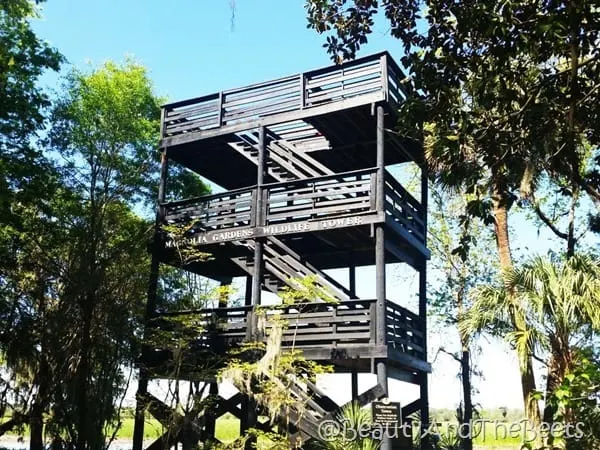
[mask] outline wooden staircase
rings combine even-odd
[[[264,254],[265,259],[264,288],[276,294],[285,286],[295,289],[299,288],[296,279],[307,277],[314,278],[318,292],[322,298],[330,298],[340,302],[346,301],[354,298],[346,288],[328,275],[312,265],[280,240],[273,236],[265,237]],[[254,275],[254,262],[251,255],[231,258],[236,264],[250,275]],[[255,245],[253,240],[237,241],[236,245],[242,245],[253,252]]]
[[[302,141],[297,140],[293,143],[281,137],[272,131],[267,131],[266,136],[269,155],[266,165],[268,174],[277,181],[289,181],[335,174],[334,172],[306,153],[298,148],[302,145]],[[256,165],[258,165],[258,152],[259,140],[257,132],[252,130],[236,134],[240,138],[240,142],[230,142],[229,145]]]

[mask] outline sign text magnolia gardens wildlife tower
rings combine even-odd
[[[360,225],[364,223],[363,217],[357,216],[347,217],[314,221],[307,221],[268,225],[264,226],[236,228],[228,230],[217,230],[194,234],[193,236],[183,238],[178,240],[168,239],[165,243],[165,248],[172,248],[178,245],[190,246],[208,244],[241,239],[249,239],[257,237],[272,235],[317,231]]]

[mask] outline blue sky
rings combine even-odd
[[[43,19],[35,21],[34,26],[39,35],[58,48],[71,64],[83,69],[89,62],[96,66],[109,59],[121,61],[127,56],[133,56],[148,68],[157,94],[172,100],[184,99],[296,73],[331,64],[323,46],[324,38],[306,27],[304,0],[178,0],[168,2],[156,0],[113,0],[93,1],[71,0],[49,0],[42,8]],[[506,352],[506,346],[498,343],[486,344],[486,350],[479,358],[480,367],[487,377],[478,383],[479,393],[476,399],[485,406],[521,407],[516,359]],[[437,365],[431,381],[431,401],[433,406],[453,407],[458,401],[460,390],[456,374],[458,368],[449,360]],[[398,60],[402,56],[400,43],[389,36],[384,23],[380,21],[367,45],[361,50],[360,55],[387,50]],[[541,253],[553,245],[546,231],[538,234],[534,226],[520,227],[516,246],[528,246]],[[433,345],[454,340],[454,336],[441,334],[431,338]],[[42,81],[54,89],[58,79],[53,75],[47,75]],[[390,286],[390,291],[407,292]],[[450,359],[439,355],[440,360]]]
[[[43,19],[35,24],[37,31],[65,54],[70,63],[81,66],[89,60],[97,64],[107,59],[122,60],[125,55],[133,55],[149,68],[158,94],[175,100],[223,90],[295,73],[329,64],[329,59],[322,47],[323,38],[307,28],[302,0],[176,0],[168,2],[153,0],[106,0],[101,2],[70,0],[50,0],[42,6]],[[382,31],[378,31],[363,54],[375,52],[386,48],[399,50],[400,46]]]

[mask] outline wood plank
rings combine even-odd
[[[166,124],[165,127],[165,133],[173,135],[185,134],[189,132],[200,130],[203,128],[218,126],[217,120],[219,116],[215,116],[206,119],[190,121],[177,126]]]
[[[283,101],[241,111],[237,111],[229,112],[226,108],[224,111],[223,120],[225,124],[234,121],[270,114],[293,110],[298,103],[298,98],[292,98],[291,100]]]
[[[298,75],[291,75],[276,79],[257,83],[252,84],[237,88],[221,91],[225,95],[230,95],[238,93],[241,93],[254,90],[266,86],[276,84],[283,83],[287,81],[298,79]]]
[[[297,150],[294,145],[287,141],[279,140],[272,143],[272,146],[277,148],[289,155],[293,155],[294,159],[303,161],[306,165],[310,166],[315,170],[319,171],[319,176],[324,175],[332,175],[335,173],[333,171],[318,161],[307,154]]]
[[[275,192],[269,191],[269,203],[274,204],[287,203],[291,201],[297,202],[302,201],[309,203],[316,199],[324,198],[329,199],[337,197],[346,197],[350,194],[355,194],[354,198],[362,198],[370,196],[370,183],[364,183],[353,187],[346,187],[336,188],[333,186],[315,186],[314,189],[309,188],[303,189],[297,189],[292,192],[280,191]]]
[[[321,200],[315,203],[307,203],[295,204],[288,206],[269,206],[267,212],[267,220],[271,219],[286,218],[290,216],[290,214],[306,212],[308,214],[321,214],[327,212],[347,211],[369,209],[370,205],[369,197],[363,196],[360,197],[356,197],[327,200]]]
[[[330,342],[345,340],[367,340],[371,337],[369,332],[355,332],[353,333],[348,333],[338,334],[334,335],[330,333],[316,333],[304,336],[305,335],[297,335],[294,340],[293,336],[285,335],[282,336],[282,342],[289,342],[293,340],[297,342],[315,341]]]
[[[305,210],[309,212],[320,213],[327,212],[348,211],[352,210],[370,208],[370,200],[368,195],[361,195],[360,196],[341,198],[330,198],[330,196],[323,196],[313,197],[315,202],[308,202],[306,198],[300,203],[295,202],[290,205],[283,201],[279,201],[273,205],[269,205],[267,212],[268,218],[284,217],[286,213],[293,213],[299,211],[301,212]],[[290,199],[290,202],[294,201]]]
[[[166,112],[165,121],[168,122],[180,120],[187,117],[197,115],[202,115],[207,112],[218,111],[219,107],[218,98],[210,102],[194,104],[188,107],[171,110]]]
[[[276,114],[237,123],[225,124],[221,128],[206,130],[200,130],[193,133],[173,136],[163,138],[159,144],[161,148],[170,147],[218,136],[248,130],[254,129],[262,125],[267,126],[287,121],[298,120],[331,112],[338,111],[385,100],[384,93],[378,91],[342,100],[332,103],[307,107],[301,110],[285,111]]]
[[[377,82],[363,85],[359,85],[353,88],[347,88],[330,92],[325,90],[321,95],[312,97],[307,99],[307,105],[316,104],[322,102],[334,102],[339,99],[363,95],[367,93],[376,92],[381,90],[381,83],[379,79]]]
[[[236,98],[230,99],[226,97],[222,107],[231,111],[240,111],[246,109],[250,109],[252,105],[272,103],[276,103],[283,98],[290,98],[299,96],[300,93],[297,87],[289,85],[282,85],[270,90],[253,92],[246,96],[241,98]]]
[[[348,69],[344,69],[343,74],[341,68],[329,75],[319,75],[312,77],[306,78],[306,85],[307,89],[318,87],[335,82],[339,82],[354,78],[356,78],[374,73],[381,74],[379,63],[374,61],[373,63],[369,63],[366,65],[355,68]]]
[[[321,101],[328,98],[333,98],[363,91],[369,91],[382,88],[382,80],[378,77],[373,77],[366,79],[353,79],[343,83],[336,83],[317,91],[310,93],[307,98],[308,101]]]

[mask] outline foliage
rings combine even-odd
[[[432,207],[430,212],[428,245],[432,252],[432,263],[430,267],[439,274],[439,278],[430,282],[428,299],[431,306],[430,312],[441,326],[441,332],[448,336],[448,326],[453,326],[459,337],[459,350],[455,351],[445,346],[438,350],[449,354],[460,366],[459,374],[462,385],[462,401],[459,410],[459,423],[469,424],[474,416],[473,397],[472,376],[477,373],[473,368],[471,354],[474,344],[474,336],[458,332],[457,328],[471,305],[473,291],[477,285],[489,283],[495,274],[495,265],[489,250],[492,238],[481,221],[470,216],[467,210],[469,202],[473,196],[461,191],[449,192],[435,185],[430,193]],[[461,442],[465,450],[472,449],[472,440],[466,436]]]
[[[522,308],[528,323],[527,329],[507,331],[507,338],[520,352],[521,358],[540,350],[544,350],[557,352],[556,356],[568,358],[572,346],[600,326],[600,318],[595,303],[600,293],[600,266],[591,256],[579,255],[562,261],[538,257],[520,267],[505,274],[506,286],[481,286],[476,293],[476,299],[468,316],[461,327],[462,331],[489,329],[504,332],[511,328],[509,313],[510,309]],[[518,299],[506,294],[511,289],[516,290]]]
[[[54,49],[37,37],[31,28],[29,20],[36,15],[35,6],[28,0],[15,0],[0,2],[0,216],[2,220],[1,239],[6,238],[12,227],[17,228],[22,227],[20,211],[13,209],[12,205],[26,205],[44,198],[45,188],[52,177],[48,163],[39,150],[30,145],[30,141],[43,126],[46,109],[50,106],[48,96],[35,83],[46,70],[58,70],[63,57]]]
[[[494,278],[496,270],[492,255],[488,250],[492,242],[492,236],[480,221],[469,216],[466,210],[468,202],[472,197],[463,192],[450,192],[434,187],[430,193],[432,207],[429,215],[428,232],[429,237],[428,246],[432,252],[431,268],[440,274],[440,279],[431,285],[429,299],[432,314],[444,325],[455,325],[460,321],[460,317],[470,306],[470,294],[478,285],[490,283]]]
[[[336,299],[331,294],[328,290],[318,285],[318,280],[316,275],[310,275],[300,278],[293,278],[289,280],[289,285],[284,286],[278,293],[278,295],[282,301],[282,306],[287,306],[302,303],[321,302],[332,303],[336,303]]]
[[[259,405],[267,411],[270,419],[273,423],[277,419],[289,420],[292,413],[301,415],[304,409],[305,403],[310,398],[303,398],[299,393],[298,385],[307,380],[314,383],[318,374],[331,372],[331,368],[305,359],[298,350],[284,351],[280,348],[284,325],[282,322],[271,322],[268,338],[265,346],[258,343],[251,343],[244,345],[240,351],[236,352],[238,357],[229,360],[226,367],[220,372],[219,379],[231,381],[239,390],[255,399]],[[257,361],[253,357],[257,350],[264,349],[264,354]]]
[[[172,244],[176,254],[175,257],[178,263],[184,266],[195,263],[210,260],[212,256],[208,253],[199,251],[191,245],[189,241],[193,238],[194,229],[197,223],[194,220],[189,223],[183,224],[163,224],[160,229],[160,232],[157,238],[162,239]]]
[[[381,442],[371,437],[359,434],[361,431],[370,430],[372,423],[371,414],[369,410],[362,407],[358,404],[354,402],[347,405],[337,414],[336,419],[340,424],[340,429],[357,431],[356,435],[338,436],[334,439],[329,441],[317,442],[312,448],[326,450],[376,450],[380,448]]]
[[[251,397],[267,415],[272,423],[278,422],[279,430],[276,436],[262,436],[275,443],[275,448],[279,448],[277,442],[283,442],[288,446],[286,426],[289,422],[304,414],[306,405],[312,398],[302,388],[308,380],[314,384],[318,375],[331,372],[332,368],[304,358],[301,351],[293,349],[284,351],[281,344],[284,330],[291,325],[285,320],[280,320],[274,315],[268,315],[259,307],[254,313],[258,316],[257,325],[256,341],[243,344],[240,348],[233,351],[225,367],[219,374],[220,380],[229,380],[241,392]],[[315,301],[323,301],[324,290],[316,285],[316,281],[311,276],[295,280],[298,289],[286,288],[280,293],[283,307],[300,302]],[[261,337],[267,335],[266,344],[261,341]],[[240,438],[248,439],[247,435]],[[302,311],[297,316],[301,317]]]
[[[565,423],[575,426],[579,423],[579,428],[571,429],[574,438],[565,437],[566,449],[587,449],[592,450],[600,448],[600,408],[599,404],[600,382],[600,362],[594,352],[589,349],[583,349],[574,355],[575,362],[573,370],[565,376],[560,386],[555,389],[549,400],[554,404],[556,412],[555,418]]]
[[[460,325],[462,331],[470,333],[486,329],[504,336],[515,347],[520,358],[525,359],[533,356],[546,363],[548,370],[544,419],[548,423],[553,420],[555,413],[551,399],[559,388],[575,369],[577,349],[592,344],[595,332],[600,328],[600,317],[596,303],[600,295],[600,263],[589,255],[576,255],[570,258],[556,259],[537,257],[521,267],[505,273],[505,286],[483,286],[478,289],[473,307]],[[511,319],[511,310],[517,310],[526,321],[517,328]]]
[[[383,10],[393,36],[399,39],[405,53],[401,61],[408,71],[407,79],[399,81],[411,95],[400,107],[399,133],[423,141],[433,177],[444,185],[461,189],[475,197],[468,204],[469,213],[494,226],[501,270],[509,270],[513,267],[508,222],[510,209],[517,201],[532,205],[540,217],[544,217],[535,196],[538,181],[544,175],[561,187],[560,191],[571,204],[565,236],[569,256],[575,253],[575,210],[582,191],[599,205],[598,162],[590,151],[600,143],[599,112],[600,99],[598,39],[600,28],[597,6],[592,2],[559,1],[536,4],[527,0],[456,2],[449,0],[339,0],[307,0],[308,26],[327,35],[326,48],[336,62],[353,58],[373,30],[375,14]],[[539,411],[532,397],[536,388],[531,359],[521,360],[520,365],[524,404],[529,417],[536,423],[540,422]],[[523,333],[524,319],[515,307],[510,321]],[[542,220],[556,233],[551,220]]]
[[[0,348],[5,365],[0,383],[0,414],[11,414],[11,419],[2,424],[0,434],[29,421],[32,426],[32,450],[39,449],[41,445],[41,426],[33,426],[40,416],[40,383],[40,370],[45,364],[36,346],[44,341],[46,314],[45,307],[39,310],[34,306],[44,297],[48,275],[54,269],[48,266],[53,252],[52,245],[60,241],[53,223],[50,205],[54,196],[60,197],[58,176],[44,154],[32,144],[37,134],[43,129],[49,101],[47,94],[36,84],[45,70],[58,70],[63,58],[58,52],[36,36],[29,21],[37,15],[34,4],[28,0],[0,1],[0,325],[1,329]]]

